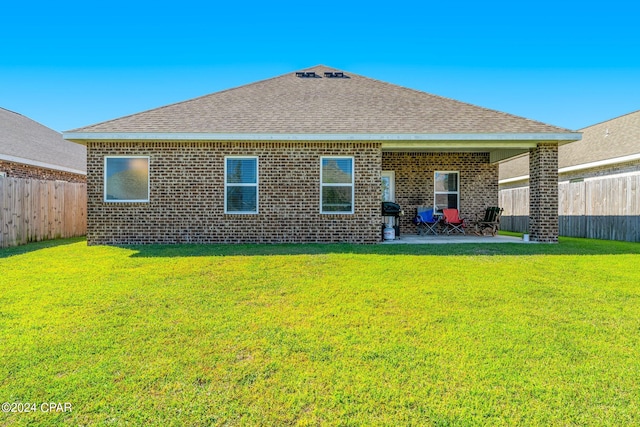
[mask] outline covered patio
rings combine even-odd
[[[405,214],[398,218],[401,237],[415,235],[417,230],[413,220],[419,207],[433,207],[438,213],[444,208],[458,209],[461,218],[471,221],[488,207],[498,205],[498,166],[501,161],[528,153],[530,157],[531,180],[529,229],[530,241],[552,243],[558,242],[557,150],[559,145],[580,138],[574,133],[541,134],[514,134],[480,134],[424,136],[415,137],[413,141],[382,141],[382,152],[383,200],[398,203]],[[449,243],[484,242],[479,236],[419,236],[420,243]],[[487,241],[496,243],[498,239],[490,237]],[[500,241],[514,241],[512,237]]]

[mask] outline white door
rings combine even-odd
[[[395,202],[395,171],[382,171],[381,175],[382,185],[382,202]],[[395,219],[394,217],[383,217],[384,223],[391,226],[395,225],[394,223]]]
[[[383,202],[387,201],[391,202],[395,202],[395,171],[382,171],[381,175],[382,183],[382,200]]]

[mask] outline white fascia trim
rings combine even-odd
[[[587,163],[584,164],[560,168],[558,172],[561,173],[570,172],[584,169],[588,169],[598,167],[611,165],[615,164],[628,162],[636,160],[640,160],[640,153],[636,154],[630,155],[609,159]]]
[[[640,171],[634,171],[632,172],[628,172],[610,175],[603,175],[588,177],[583,179],[584,182],[588,182],[597,181],[608,179],[613,179],[631,177],[640,176]],[[569,183],[572,181],[569,179],[565,179],[559,182],[559,184],[564,184]]]
[[[176,141],[261,141],[269,140],[286,141],[411,141],[559,141],[573,141],[581,139],[581,133],[488,133],[444,134],[370,134],[366,133],[358,134],[310,134],[236,133],[117,133],[67,132],[62,134],[65,139],[78,142],[92,140],[128,141],[133,140]]]
[[[500,180],[499,179],[499,184],[505,184],[515,182],[528,180],[531,177],[528,175],[524,175],[516,177]]]
[[[2,154],[0,154],[0,160],[3,160],[18,163],[55,170],[67,172],[82,175],[86,175],[86,171],[79,170],[62,166],[54,165],[47,163],[19,157]]]
[[[631,161],[640,160],[640,153],[636,154],[630,155],[609,159],[577,165],[559,168],[558,172],[559,174],[594,168],[598,167],[611,165],[629,162]],[[505,179],[499,181],[499,184],[505,184],[520,181],[527,180],[531,177],[528,175],[523,175],[521,176]]]

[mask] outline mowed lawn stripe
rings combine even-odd
[[[4,402],[72,402],[72,413],[2,413],[0,419],[6,425],[50,425],[56,423],[99,425],[319,425],[614,425],[639,423],[640,392],[637,377],[640,367],[639,245],[564,238],[559,245],[446,245],[408,248],[328,245],[117,247],[89,246],[76,240],[0,254],[0,399]]]

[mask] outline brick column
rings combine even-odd
[[[559,231],[558,218],[558,143],[538,143],[536,148],[530,149],[530,163],[529,167],[530,177],[529,233],[532,241],[552,243],[557,243]]]

